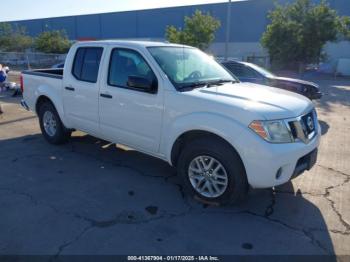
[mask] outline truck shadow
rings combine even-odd
[[[167,254],[223,254],[308,255],[334,254],[333,245],[326,222],[319,208],[300,192],[295,192],[292,182],[273,190],[252,190],[246,200],[237,206],[217,207],[199,203],[185,196],[174,169],[164,162],[120,145],[116,145],[81,133],[75,133],[68,144],[61,146],[52,146],[46,143],[41,135],[32,135],[0,141],[0,193],[11,192],[26,196],[36,203],[35,207],[21,205],[14,200],[10,203],[0,202],[0,208],[9,215],[7,220],[0,217],[0,223],[9,228],[19,227],[29,234],[26,238],[18,237],[14,234],[0,236],[0,242],[6,241],[15,245],[14,247],[5,245],[1,252],[14,254],[25,252],[30,255],[34,250],[16,250],[16,245],[24,246],[29,243],[42,241],[43,237],[31,223],[21,223],[16,216],[34,216],[39,220],[51,221],[51,217],[34,214],[38,208],[54,207],[55,211],[51,216],[63,214],[73,214],[70,218],[62,221],[67,232],[60,227],[51,227],[50,238],[56,238],[69,233],[70,224],[78,218],[91,223],[91,232],[78,238],[81,245],[71,247],[70,252],[84,254],[106,246],[110,249],[102,249],[102,253],[120,252],[120,254],[136,252],[145,253],[152,251]],[[18,212],[13,214],[9,210],[10,206],[16,206]],[[336,261],[330,255],[321,260]],[[127,238],[120,230],[128,232]],[[91,241],[97,237],[99,241]],[[213,245],[213,235],[216,241]],[[99,233],[95,235],[97,228]]]
[[[319,123],[321,127],[321,134],[323,135],[327,134],[329,129],[330,129],[330,127],[328,123],[322,120],[319,120]]]

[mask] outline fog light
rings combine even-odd
[[[281,168],[283,167],[279,168],[276,174],[276,179],[279,179],[281,177],[283,169]]]

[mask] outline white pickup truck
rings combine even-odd
[[[22,77],[23,98],[22,106],[37,113],[43,135],[52,145],[66,142],[73,130],[80,130],[110,142],[122,144],[166,161],[176,168],[183,181],[185,187],[190,194],[204,201],[225,204],[239,201],[246,194],[249,187],[258,188],[272,187],[285,183],[305,170],[309,170],[315,163],[321,134],[316,112],[312,102],[303,96],[279,89],[250,83],[241,83],[213,59],[196,48],[166,43],[131,41],[98,41],[77,43],[70,50],[63,69],[36,70],[23,72]]]

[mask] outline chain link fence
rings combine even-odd
[[[15,52],[0,52],[0,64],[7,66],[13,71],[19,71],[31,69],[37,69],[48,68],[59,65],[64,63],[67,54],[49,54],[30,52],[21,53]],[[267,56],[257,56],[253,54],[243,57],[239,58],[229,57],[228,60],[237,60],[250,62],[261,66],[265,68],[270,68],[269,57]],[[221,62],[226,59],[223,57],[216,57],[217,61]]]
[[[10,67],[11,70],[21,71],[23,70],[32,69],[49,68],[55,65],[64,63],[67,54],[50,54],[36,53],[28,52],[24,53],[10,52],[0,52],[0,64]]]

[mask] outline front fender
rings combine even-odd
[[[186,115],[182,115],[170,120],[169,122],[168,128],[165,128],[162,141],[162,149],[165,154],[167,160],[171,165],[171,155],[173,146],[178,138],[183,134],[190,131],[204,131],[212,133],[222,138],[232,145],[240,155],[242,149],[238,142],[242,134],[247,131],[247,127],[236,121],[235,120],[219,114],[203,112],[193,113]]]

